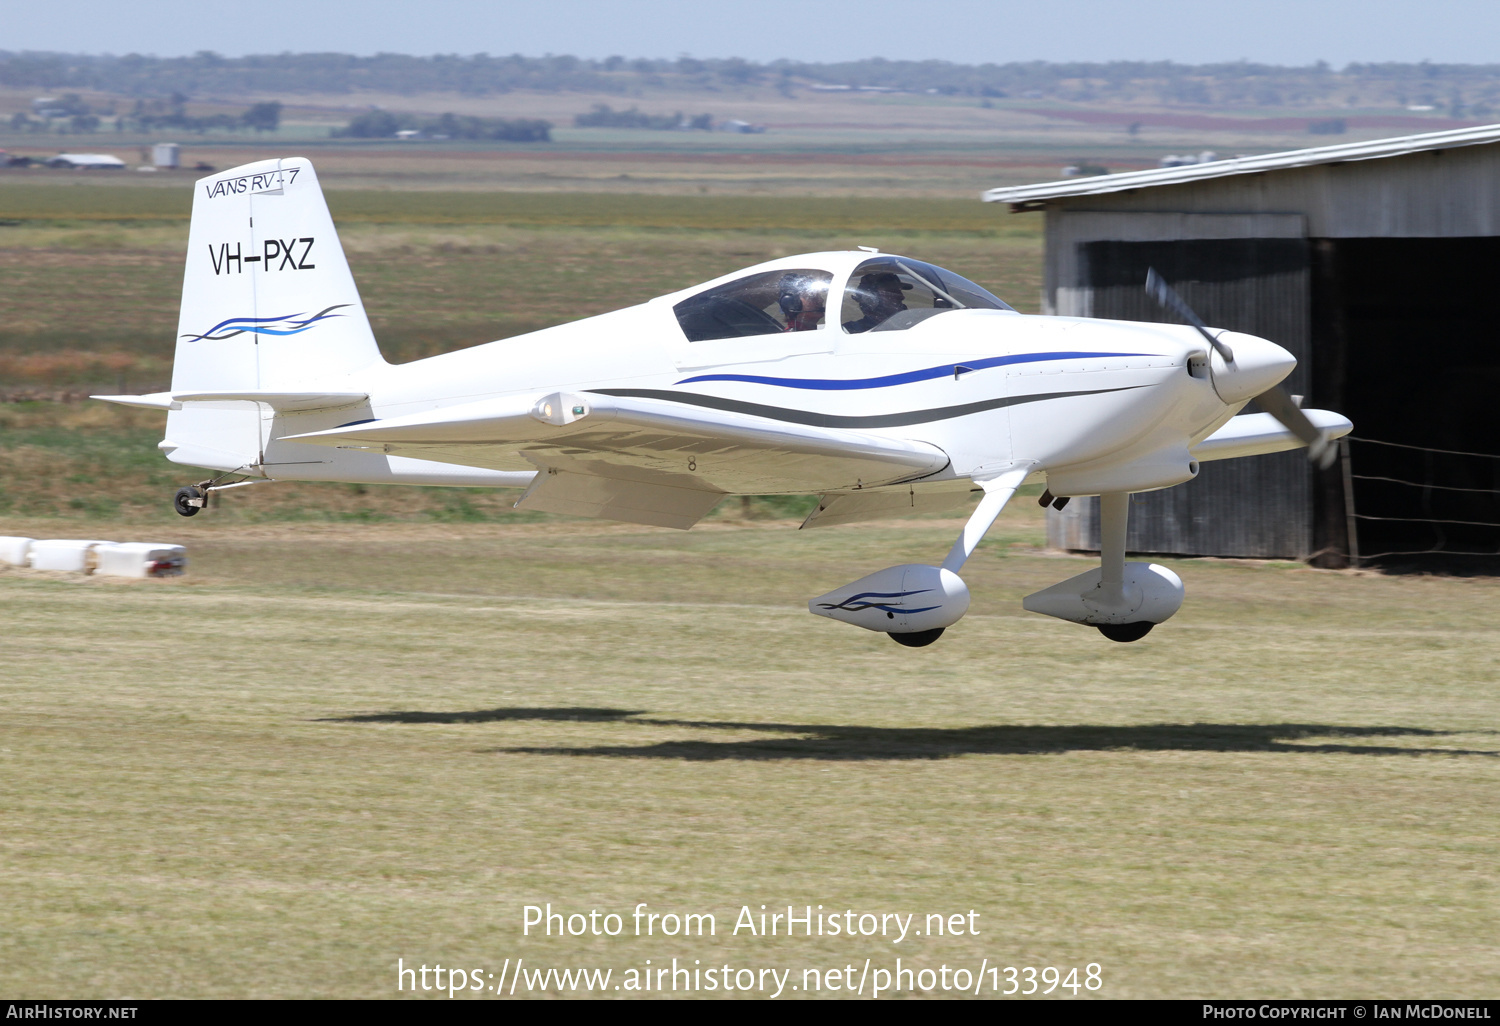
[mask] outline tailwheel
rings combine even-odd
[[[903,646],[916,648],[929,646],[941,637],[946,628],[937,628],[925,631],[900,633],[888,633],[892,640]]]
[[[1149,620],[1125,624],[1096,624],[1097,629],[1108,639],[1117,642],[1134,642],[1144,637],[1151,631],[1155,624]]]
[[[179,489],[175,494],[173,500],[173,508],[180,516],[189,517],[197,515],[204,507],[206,503],[204,490],[194,486],[188,486]]]

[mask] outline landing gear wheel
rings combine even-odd
[[[1117,642],[1133,642],[1145,637],[1156,624],[1146,621],[1126,624],[1101,624],[1095,625],[1102,635],[1111,640]]]
[[[173,508],[180,516],[189,517],[197,515],[204,507],[189,504],[189,500],[194,499],[203,500],[204,494],[198,487],[188,486],[180,489],[176,492],[173,501]]]
[[[889,635],[894,641],[903,646],[916,648],[930,645],[939,639],[944,632],[946,628],[938,628],[930,630],[917,632],[899,633],[890,633]]]

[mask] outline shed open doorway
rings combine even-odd
[[[1469,238],[1346,238],[1313,240],[1314,399],[1349,416],[1356,427],[1349,449],[1358,551],[1367,560],[1458,569],[1468,553],[1500,553],[1500,463],[1500,458],[1466,454],[1500,454],[1500,420],[1495,416],[1500,387],[1500,339],[1493,279],[1500,264],[1500,237]],[[1341,510],[1320,509],[1319,522],[1335,531]]]

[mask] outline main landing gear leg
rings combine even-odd
[[[1126,605],[1125,586],[1125,555],[1128,526],[1130,494],[1121,492],[1100,495],[1101,539],[1101,578],[1099,588],[1101,605]],[[1124,624],[1096,624],[1097,629],[1108,639],[1119,642],[1133,642],[1146,636],[1156,624],[1146,621]]]
[[[1115,642],[1134,642],[1146,636],[1154,626],[1174,616],[1183,602],[1182,580],[1167,567],[1143,562],[1127,562],[1125,557],[1130,497],[1126,492],[1100,495],[1100,566],[1025,597],[1022,604],[1026,610],[1097,628],[1104,637]]]
[[[873,631],[889,634],[896,643],[913,648],[929,646],[964,615],[969,606],[969,591],[958,573],[1034,463],[1021,466],[1012,465],[991,477],[980,475],[974,479],[986,492],[941,566],[914,563],[888,567],[818,597],[808,602],[809,612]]]
[[[984,495],[942,564],[941,568],[956,574],[967,561],[1015,491],[1026,477],[1029,467],[1011,470],[997,477],[977,482],[984,490]],[[892,640],[906,647],[924,647],[937,641],[947,628],[940,627],[930,630],[889,634]]]

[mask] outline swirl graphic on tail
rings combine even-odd
[[[221,341],[246,333],[274,336],[289,336],[304,332],[324,320],[344,316],[331,312],[353,304],[338,304],[329,307],[310,317],[300,314],[266,318],[240,317],[226,319],[199,335],[185,334],[179,337],[189,342],[202,341]]]

